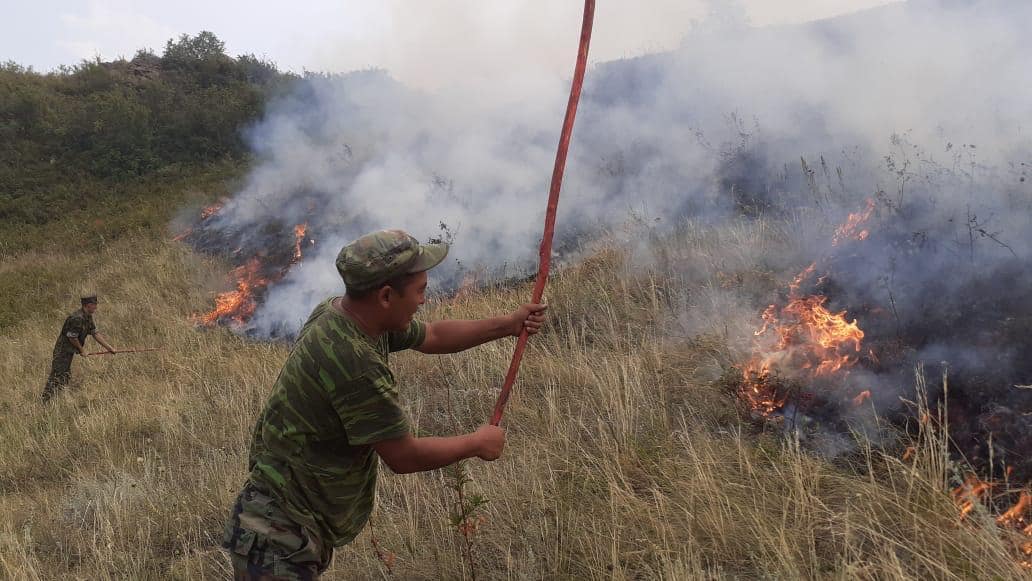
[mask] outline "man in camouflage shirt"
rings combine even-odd
[[[42,394],[42,400],[46,402],[60,391],[66,387],[70,379],[72,361],[75,355],[86,356],[85,345],[87,337],[91,336],[106,349],[114,354],[114,350],[97,331],[93,319],[93,315],[98,307],[98,298],[94,295],[81,298],[81,308],[70,314],[66,319],[54,346],[51,370]]]
[[[543,323],[545,306],[528,303],[509,315],[480,320],[421,323],[412,319],[424,299],[428,270],[443,261],[449,248],[445,244],[425,245],[398,229],[370,233],[342,248],[335,264],[345,283],[347,294],[319,303],[302,328],[255,426],[249,461],[250,474],[227,523],[223,544],[230,554],[236,579],[314,579],[329,566],[333,547],[346,545],[361,532],[373,508],[379,458],[398,474],[436,469],[466,458],[498,459],[504,446],[504,432],[496,426],[485,426],[472,433],[451,437],[414,437],[401,406],[393,375],[388,366],[388,353],[413,348],[424,353],[455,353],[495,339],[519,335],[524,328],[535,334]]]

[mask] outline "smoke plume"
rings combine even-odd
[[[559,217],[560,253],[576,252],[577,242],[632,215],[673,227],[686,218],[712,225],[756,217],[795,219],[798,255],[761,257],[788,270],[817,261],[822,273],[806,285],[828,297],[828,308],[858,319],[871,355],[862,361],[863,380],[886,386],[872,397],[881,410],[896,411],[915,362],[947,365],[957,373],[961,439],[970,431],[973,454],[986,455],[982,436],[993,422],[1028,423],[1029,400],[1013,384],[1032,382],[1031,238],[1032,86],[1029,75],[1031,5],[1015,0],[952,1],[914,0],[827,20],[790,26],[751,28],[735,18],[716,18],[695,28],[677,50],[600,64],[590,69],[570,152]],[[569,83],[560,79],[536,79],[529,85],[421,91],[399,84],[386,71],[364,71],[341,76],[309,76],[248,133],[258,160],[240,191],[192,238],[196,247],[234,249],[239,264],[271,245],[290,246],[282,237],[296,224],[309,224],[304,260],[268,289],[247,329],[258,336],[292,335],[315,303],[342,288],[332,262],[341,245],[374,228],[402,227],[422,239],[453,239],[449,263],[432,274],[437,288],[447,288],[471,271],[494,277],[519,275],[534,263],[554,151]],[[874,203],[868,240],[831,247],[834,228],[869,200]],[[998,449],[1017,463],[1032,443],[1013,428]],[[765,305],[741,304],[754,317]]]

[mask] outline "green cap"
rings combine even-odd
[[[337,257],[336,266],[348,289],[360,291],[374,288],[398,276],[426,271],[438,265],[445,259],[449,248],[447,244],[437,244],[421,245],[414,237],[401,230],[394,229],[379,231],[367,234],[343,247]]]

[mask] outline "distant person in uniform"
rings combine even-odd
[[[91,336],[110,353],[116,352],[97,331],[93,319],[93,315],[98,307],[98,300],[95,294],[81,298],[81,308],[70,314],[66,319],[54,347],[51,371],[44,388],[42,395],[42,401],[47,401],[67,386],[70,379],[72,361],[75,355],[86,356],[85,345],[87,337]]]
[[[492,340],[519,335],[523,329],[536,334],[544,321],[544,305],[527,304],[506,315],[480,320],[459,320],[424,323],[412,320],[424,299],[428,270],[445,260],[447,244],[420,245],[416,239],[400,230],[385,230],[366,235],[343,247],[335,262],[346,286],[345,294],[318,304],[302,328],[255,426],[249,460],[249,477],[233,506],[222,544],[229,552],[236,580],[315,579],[330,565],[333,549],[351,542],[364,527],[373,508],[379,459],[397,474],[433,470],[467,458],[498,459],[506,441],[502,428],[486,425],[471,433],[449,437],[415,437],[400,405],[399,396],[388,362],[388,353],[411,348],[429,354],[458,352]]]

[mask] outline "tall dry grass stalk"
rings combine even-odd
[[[919,437],[917,461],[904,462],[871,446],[861,447],[854,462],[833,464],[810,455],[793,442],[741,426],[734,415],[734,402],[714,386],[721,367],[734,358],[735,314],[724,294],[747,296],[768,277],[744,251],[739,261],[715,260],[717,243],[778,244],[777,229],[741,226],[740,231],[708,232],[697,226],[648,250],[601,249],[578,266],[556,275],[547,295],[552,307],[550,326],[533,340],[507,413],[508,447],[500,461],[468,464],[467,491],[489,497],[476,538],[477,575],[482,578],[657,579],[1007,579],[1021,576],[988,516],[960,526],[946,487],[948,461],[945,435],[930,427]],[[46,407],[37,401],[63,312],[32,313],[5,334],[0,359],[5,377],[0,397],[0,577],[16,579],[225,579],[229,564],[217,547],[227,510],[245,476],[246,452],[253,423],[287,352],[287,346],[246,341],[225,330],[197,331],[186,318],[205,307],[220,270],[173,244],[116,247],[85,262],[93,274],[74,288],[39,287],[70,305],[81,287],[101,293],[100,326],[117,345],[163,346],[161,352],[75,361],[75,386]],[[441,472],[382,478],[376,516],[378,543],[397,557],[392,572],[400,579],[458,579],[467,577],[461,542],[448,521],[455,502]],[[504,340],[443,359],[407,352],[393,359],[406,406],[420,434],[453,434],[452,413],[466,430],[487,420],[512,344]],[[477,317],[507,311],[526,298],[527,288],[496,290],[427,306],[424,318]],[[384,573],[366,533],[338,553],[327,579],[376,579]],[[48,268],[72,268],[81,257],[52,257]]]

